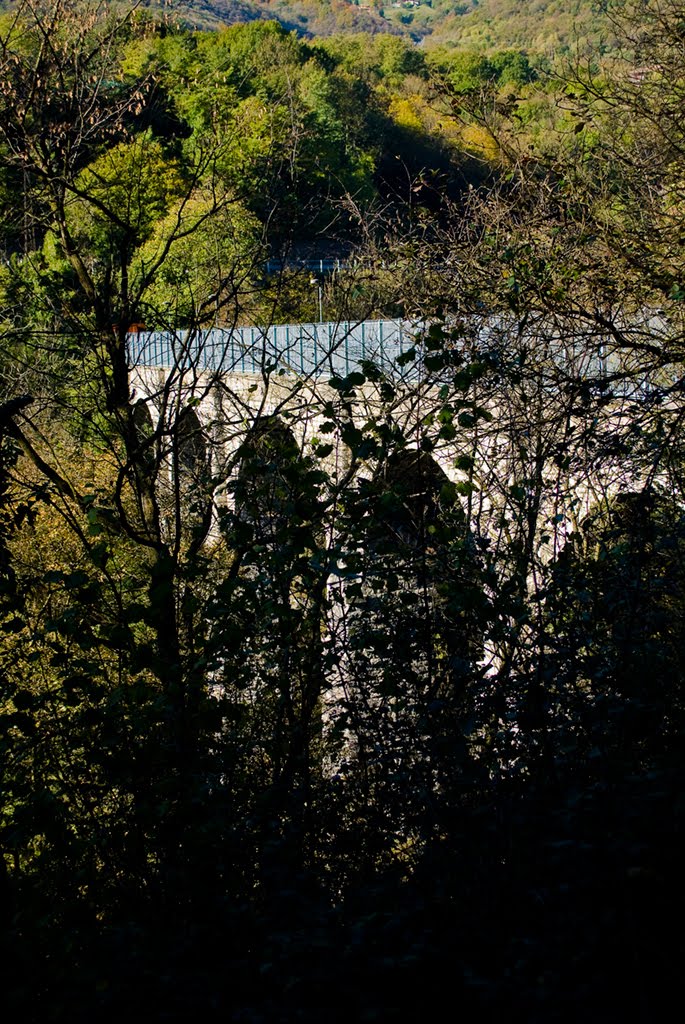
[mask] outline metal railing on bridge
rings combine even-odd
[[[131,333],[128,338],[130,366],[188,369],[225,373],[260,374],[283,371],[306,377],[344,376],[358,369],[367,359],[386,372],[396,371],[398,357],[411,347],[419,326],[406,321],[378,320],[358,323],[344,322],[314,323],[298,325],[275,325],[265,329],[254,327],[214,328],[205,331],[149,332]]]
[[[283,372],[307,378],[343,377],[360,369],[365,362],[373,363],[382,373],[411,382],[428,376],[437,383],[442,371],[432,368],[431,345],[425,343],[432,330],[427,322],[400,320],[369,320],[361,322],[334,322],[276,325],[266,328],[251,327],[217,328],[190,331],[132,332],[128,335],[129,366],[183,371],[262,375]],[[555,391],[564,378],[598,383],[610,382],[614,395],[645,397],[655,387],[664,387],[664,369],[658,370],[658,378],[626,360],[605,336],[583,323],[549,324],[543,316],[527,323],[522,333],[518,319],[484,315],[452,323],[443,340],[445,350],[487,361],[505,371],[536,373],[540,382]],[[638,332],[638,338],[660,338],[669,327],[661,319],[650,314],[625,328]],[[445,362],[442,374],[449,378],[449,363]],[[405,360],[399,358],[413,350]]]

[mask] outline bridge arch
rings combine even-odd
[[[479,585],[475,547],[464,512],[448,475],[429,452],[407,448],[392,453],[379,463],[372,477],[359,481],[359,490],[367,511],[364,545],[355,558],[358,572],[347,592],[351,625],[362,660],[380,643],[386,651],[374,667],[372,658],[365,670],[377,675],[383,661],[397,657],[414,667],[416,687],[421,688],[430,674],[440,687],[456,676],[465,659],[474,655],[478,644],[470,608]],[[455,608],[464,613],[457,615],[458,628],[450,626]]]
[[[374,476],[373,487],[380,491],[380,509],[374,517],[370,541],[374,549],[381,543],[379,534],[383,532],[399,546],[408,551],[424,544],[428,530],[437,530],[441,515],[445,510],[452,490],[448,476],[436,460],[423,450],[406,448],[392,453],[380,463]]]
[[[174,442],[175,446],[174,459],[181,481],[186,483],[197,482],[199,478],[205,474],[208,463],[208,446],[205,431],[194,409],[186,407],[179,417],[174,432]]]
[[[133,404],[133,421],[138,437],[141,441],[150,437],[153,432],[154,428],[153,420],[148,403],[145,399],[140,398]]]
[[[236,521],[249,525],[258,537],[267,544],[276,544],[283,531],[312,518],[314,497],[307,476],[308,462],[292,428],[279,415],[267,414],[255,419],[238,448],[238,465],[232,488],[234,496]]]

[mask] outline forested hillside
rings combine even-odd
[[[365,247],[372,208],[401,216],[412,199],[435,211],[495,173],[503,155],[489,126],[467,108],[483,90],[507,103],[518,87],[522,110],[543,108],[547,87],[539,87],[537,67],[518,51],[497,51],[486,58],[470,52],[437,51],[427,56],[396,36],[359,34],[311,42],[301,41],[274,22],[252,22],[205,34],[158,25],[137,13],[126,23],[109,71],[129,89],[139,82],[140,116],[127,115],[126,134],[113,134],[109,145],[82,148],[71,170],[78,192],[96,193],[103,209],[89,210],[87,200],[77,197],[64,208],[65,230],[106,267],[114,245],[126,244],[120,258],[140,275],[147,260],[152,262],[180,213],[195,218],[203,246],[222,245],[222,258],[235,260],[241,271],[241,293],[233,295],[234,281],[205,312],[183,311],[178,289],[189,286],[187,261],[197,257],[197,239],[189,247],[175,241],[158,274],[141,277],[141,290],[127,319],[162,326],[172,305],[175,326],[198,315],[216,322],[304,319],[312,291],[303,275],[276,282],[276,295],[260,280],[268,257],[291,261],[301,253],[323,251],[337,257]],[[78,274],[58,246],[58,232],[44,209],[43,185],[17,161],[6,167],[0,192],[4,248],[7,259],[34,252],[31,271],[50,284],[52,297],[79,289]],[[368,287],[330,297],[337,315],[384,313]],[[17,274],[11,260],[3,278],[9,301],[26,302],[26,266]],[[210,261],[193,266],[195,294],[212,291]],[[129,196],[125,227],[109,225],[125,195]],[[212,241],[216,229],[207,213],[220,204],[222,240]],[[113,293],[107,295],[112,323],[124,316]],[[36,316],[48,316],[42,286]],[[555,114],[537,119],[543,132],[554,120]],[[221,182],[222,200],[213,191],[215,181]],[[67,116],[80,120],[81,112],[72,108]],[[74,126],[77,139],[90,133]]]
[[[6,1014],[39,1024],[107,1020],[271,1022],[406,1021],[458,1014],[483,1021],[648,1023],[667,1019],[681,991],[684,827],[685,454],[684,61],[682,0],[648,0],[622,10],[613,49],[564,63],[494,33],[486,47],[418,46],[396,34],[355,32],[306,39],[267,19],[201,31],[148,11],[83,0],[18,0],[0,15],[0,944]],[[366,320],[402,319],[399,357],[358,348],[344,374],[338,357]],[[221,364],[208,331],[242,326],[253,340],[249,363]],[[269,328],[288,323],[293,347],[273,355]],[[307,343],[319,356],[307,373],[287,358]],[[135,363],[144,346],[173,356]],[[339,258],[335,271],[311,269],[323,255]]]
[[[325,36],[350,32],[393,33],[429,44],[437,42],[486,50],[494,48],[519,47],[545,54],[613,44],[618,40],[606,10],[588,0],[429,0],[398,0],[363,2],[356,0],[191,0],[185,3],[174,4],[171,13],[183,21],[201,28],[215,28],[221,25],[258,18],[277,20],[286,27],[308,36]]]

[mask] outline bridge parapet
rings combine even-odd
[[[129,336],[129,363],[133,367],[187,368],[225,374],[260,374],[284,371],[303,377],[345,376],[358,369],[362,362],[371,361],[386,373],[397,371],[397,358],[411,346],[420,325],[408,321],[375,320],[356,323],[343,321],[294,325],[276,325],[266,328],[251,327],[215,328],[203,331],[141,332]]]

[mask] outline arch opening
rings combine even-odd
[[[266,416],[258,419],[250,429],[241,446],[239,468],[234,486],[236,519],[239,523],[249,524],[263,542],[284,544],[287,538],[287,531],[294,529],[312,519],[316,498],[307,476],[309,468],[291,429],[278,416]]]
[[[179,418],[176,430],[176,458],[181,478],[195,479],[205,471],[207,463],[207,444],[204,430],[196,414],[193,409],[185,409]]]

